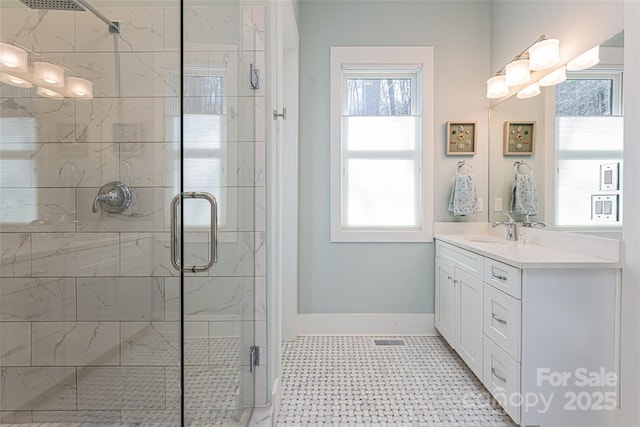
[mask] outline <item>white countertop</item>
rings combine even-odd
[[[494,235],[486,234],[461,234],[435,233],[434,238],[446,242],[518,268],[621,268],[621,265],[617,259],[612,259],[579,253],[533,243],[523,243],[519,241],[510,242],[506,240],[502,241]],[[497,242],[472,241],[474,239],[486,239]]]

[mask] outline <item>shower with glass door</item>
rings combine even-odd
[[[264,189],[264,129],[264,90],[249,84],[249,67],[264,60],[264,6],[249,6],[242,2],[154,1],[126,2],[71,0],[0,0],[0,424],[91,423],[186,425],[247,425],[255,402],[256,322],[255,283],[264,284],[265,210],[261,209]]]

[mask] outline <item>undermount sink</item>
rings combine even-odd
[[[472,242],[490,243],[501,244],[505,244],[509,242],[507,240],[496,237],[488,236],[468,236],[470,237],[465,237],[465,240]]]

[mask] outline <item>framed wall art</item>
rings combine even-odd
[[[476,152],[476,134],[477,122],[473,121],[447,121],[446,140],[446,155],[474,155]]]
[[[507,121],[504,125],[504,146],[503,155],[533,155],[535,148],[535,122],[511,122]]]

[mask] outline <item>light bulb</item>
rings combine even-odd
[[[559,64],[560,63],[559,46],[559,39],[546,39],[537,43],[530,48],[529,49],[530,70],[542,70],[550,68]]]
[[[574,59],[567,64],[566,69],[569,71],[578,71],[586,69],[594,66],[599,63],[599,46],[595,46],[595,47],[585,52]]]
[[[492,99],[496,98],[500,98],[509,94],[509,89],[507,85],[505,80],[505,76],[501,75],[490,78],[487,81],[487,90],[486,97]]]
[[[63,95],[57,92],[47,88],[42,87],[38,87],[36,91],[37,94],[44,97],[55,99],[64,99]]]
[[[538,82],[536,82],[532,84],[519,91],[516,95],[517,98],[521,99],[525,99],[534,97],[540,94],[540,86]]]
[[[67,94],[72,97],[87,99],[93,99],[93,84],[88,80],[76,77],[67,77]]]
[[[52,87],[64,87],[64,72],[63,68],[53,64],[45,62],[35,62],[33,74],[34,76],[34,82],[37,84],[43,84]]]
[[[26,78],[22,78],[18,76],[4,72],[0,76],[0,81],[7,84],[17,87],[28,88],[32,87],[32,83],[28,80]]]
[[[23,50],[15,46],[4,43],[0,43],[0,64],[2,69],[14,72],[24,72],[28,71],[28,54]]]
[[[506,79],[506,84],[509,86],[515,86],[520,85],[526,83],[531,80],[529,65],[529,60],[525,59],[519,59],[521,60],[516,60],[507,65],[505,69]]]
[[[558,84],[566,80],[566,70],[564,66],[550,73],[544,77],[539,80],[540,86],[550,86]]]

